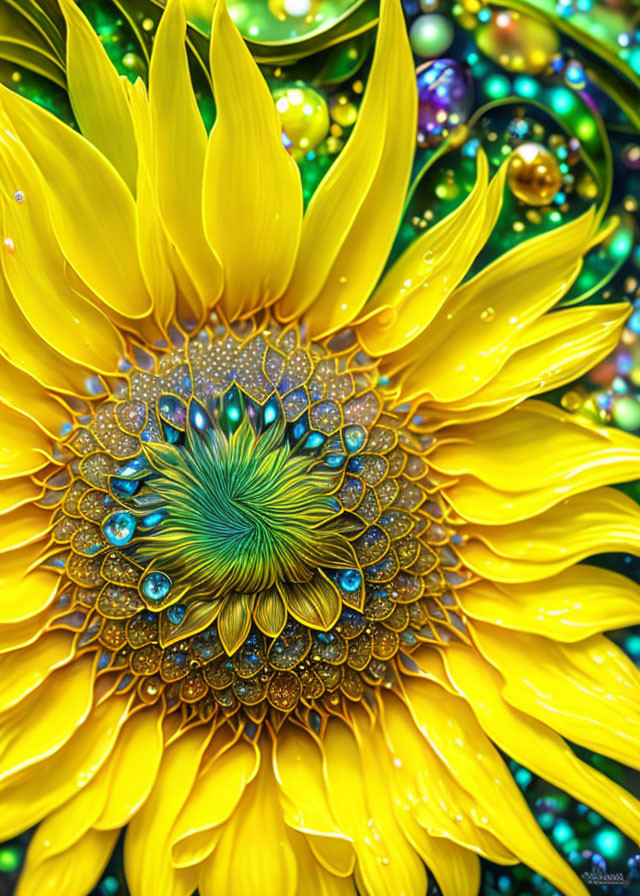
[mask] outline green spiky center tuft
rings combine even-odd
[[[185,582],[204,597],[214,598],[230,591],[254,593],[273,586],[277,582],[307,582],[319,566],[343,566],[346,545],[335,524],[335,501],[329,494],[333,485],[330,475],[312,470],[309,457],[294,452],[287,443],[283,424],[275,424],[262,434],[256,434],[245,415],[233,433],[226,435],[218,423],[201,433],[189,427],[184,446],[156,443],[146,446],[146,456],[154,471],[147,485],[161,500],[167,517],[144,546],[146,556],[157,561],[176,583]]]

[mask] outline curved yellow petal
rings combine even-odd
[[[226,315],[232,320],[264,306],[281,296],[289,281],[298,246],[302,216],[302,193],[298,168],[282,144],[280,122],[269,89],[227,11],[225,0],[218,0],[213,18],[210,65],[218,116],[209,138],[204,175],[204,221],[207,238],[223,264],[225,285],[221,302]]]
[[[640,474],[640,439],[615,428],[584,421],[545,402],[530,400],[495,419],[446,428],[437,439],[429,461],[437,471],[457,480],[445,489],[447,498],[459,515],[469,521],[490,524],[506,524],[525,519],[546,510],[562,499],[600,486],[632,480]]]
[[[18,307],[5,280],[4,273],[0,263],[0,313],[3,323],[0,333],[0,351],[15,368],[29,374],[44,386],[82,396],[86,391],[86,381],[90,373],[88,369],[84,369],[58,353],[34,331]]]
[[[16,896],[82,896],[86,896],[96,885],[100,879],[115,845],[119,831],[105,832],[90,830],[65,852],[48,858],[37,864],[30,861],[29,851],[18,881]]]
[[[9,138],[0,142],[0,180],[5,188],[2,204],[3,230],[6,239],[11,239],[11,251],[2,252],[2,262],[6,280],[16,303],[35,331],[60,354],[95,371],[115,373],[124,350],[123,342],[113,325],[101,310],[78,293],[71,284],[66,268],[66,262],[50,223],[47,209],[46,186],[33,161],[19,141]],[[22,203],[12,197],[11,185],[21,182],[29,185]]]
[[[339,877],[325,870],[320,864],[312,852],[304,836],[291,831],[288,836],[297,862],[298,874],[298,894],[313,894],[313,896],[357,896],[357,893],[353,876]]]
[[[472,524],[464,528],[468,539],[458,546],[458,552],[467,566],[480,575],[497,582],[529,582],[550,577],[587,556],[608,551],[625,551],[640,555],[640,511],[637,504],[625,495],[613,489],[604,488],[571,497],[534,518],[506,526],[485,526]]]
[[[52,460],[51,452],[52,448],[50,441],[36,425],[24,415],[5,406],[0,405],[0,424],[2,431],[2,442],[0,446],[0,480],[24,476],[34,473],[43,468]]]
[[[248,635],[252,619],[252,607],[253,595],[231,593],[224,598],[218,621],[218,631],[221,642],[228,655],[232,655],[239,647]]]
[[[195,888],[196,878],[193,869],[176,869],[170,860],[170,833],[176,818],[189,794],[197,775],[203,752],[211,735],[207,726],[198,726],[181,735],[166,748],[157,778],[149,796],[140,810],[133,818],[127,829],[124,848],[124,861],[127,880],[132,896],[166,893],[172,896],[190,896]]]
[[[497,375],[465,399],[447,404],[430,403],[423,410],[426,425],[431,428],[494,417],[530,396],[571,382],[591,369],[617,346],[624,324],[633,309],[628,302],[566,309],[544,315],[525,328],[513,352]]]
[[[593,209],[579,218],[561,227],[521,243],[491,264],[453,293],[447,300],[428,328],[396,357],[390,356],[390,369],[402,369],[402,393],[406,399],[421,396],[443,402],[456,401],[469,395],[494,376],[502,368],[525,328],[556,303],[567,291],[580,270],[581,260],[593,229]]]
[[[201,864],[198,879],[198,888],[201,896],[232,896],[245,892],[259,892],[265,896],[294,896],[297,892],[297,862],[289,841],[278,796],[278,790],[273,770],[269,761],[270,744],[265,737],[258,746],[262,756],[256,778],[247,786],[239,806],[225,824],[214,852]]]
[[[0,678],[3,684],[0,694],[0,713],[17,703],[43,683],[48,676],[57,668],[67,663],[73,656],[73,635],[66,631],[57,631],[42,635],[34,644],[0,655]]]
[[[67,408],[30,375],[19,369],[7,359],[0,355],[0,402],[28,417],[49,435],[55,438],[60,437],[62,424],[70,421],[71,416]],[[6,496],[0,497],[0,506]]]
[[[150,309],[150,300],[141,273],[137,257],[134,201],[126,185],[111,165],[93,145],[39,106],[2,87],[0,91],[0,103],[9,117],[11,129],[25,146],[42,177],[54,232],[63,253],[73,268],[92,291],[111,309],[130,318],[143,317]],[[22,185],[25,195],[25,206],[29,201],[28,186]]]
[[[0,627],[0,655],[33,643],[43,633],[51,614],[46,610],[19,622],[1,622]]]
[[[125,86],[108,56],[100,39],[76,4],[70,0],[60,0],[60,7],[67,24],[66,72],[69,96],[74,114],[83,135],[95,145],[117,170],[131,191],[135,192],[137,149]]]
[[[448,840],[429,835],[410,813],[405,812],[403,817],[398,819],[407,838],[435,878],[443,896],[478,896],[480,888],[481,870],[480,860],[475,853]]]
[[[636,768],[640,767],[640,673],[630,660],[606,637],[597,635],[576,644],[559,643],[536,635],[511,632],[507,640],[499,628],[475,621],[472,625],[479,650],[499,670],[505,681],[502,694],[511,705],[540,720],[570,740]]]
[[[338,621],[342,607],[340,596],[334,585],[319,572],[309,581],[302,584],[290,583],[278,583],[278,587],[282,595],[285,606],[291,615],[305,626],[326,631]]]
[[[339,827],[352,841],[357,856],[356,881],[360,890],[374,893],[378,896],[394,896],[401,892],[411,896],[422,896],[427,888],[423,864],[402,833],[394,816],[393,807],[385,785],[385,772],[380,768],[369,744],[371,737],[370,732],[356,738],[350,728],[340,720],[331,719],[328,724],[323,743],[325,755],[324,771],[329,804]]]
[[[457,209],[413,242],[388,272],[363,310],[364,320],[357,328],[358,336],[366,351],[374,358],[402,349],[425,329],[464,276],[492,230],[500,211],[506,172],[506,163],[487,187],[488,167],[486,157],[481,150],[478,154],[478,166],[476,184],[467,198]]]
[[[0,492],[0,516],[27,504],[36,502],[43,496],[43,487],[35,482],[31,477],[24,476],[10,479],[3,482]]]
[[[130,697],[112,697],[93,709],[87,719],[61,749],[0,785],[0,798],[2,805],[0,816],[0,836],[6,840],[27,829],[80,792],[91,782],[109,755],[121,726],[127,717]],[[44,854],[48,848],[43,839],[39,844]],[[37,831],[33,840],[38,839]]]
[[[49,532],[52,526],[50,514],[33,504],[28,504],[0,516],[0,554],[25,547],[43,539]],[[0,568],[14,569],[18,559],[6,561],[4,557],[0,561]],[[21,607],[17,611],[18,615],[9,617],[14,621],[24,617],[25,614]],[[9,604],[15,606],[14,596],[6,596]],[[27,601],[30,607],[34,606],[35,601]],[[4,567],[5,562],[9,563],[11,567]],[[0,602],[1,607],[4,603],[4,597]],[[39,602],[35,611],[40,608]],[[26,567],[21,571],[26,572]]]
[[[109,775],[105,773],[108,760],[91,779],[87,785],[45,817],[34,834],[29,845],[29,855],[33,864],[40,864],[53,856],[63,853],[75,844],[92,826],[102,809],[108,794],[108,786]]]
[[[427,682],[413,679],[407,683],[406,691],[412,713],[423,734],[470,795],[476,806],[474,813],[478,823],[494,833],[519,859],[544,876],[567,896],[587,896],[587,890],[556,851],[537,824],[509,770],[482,730],[466,702]]]
[[[136,215],[138,251],[142,273],[153,303],[153,315],[160,328],[165,330],[174,317],[176,309],[176,286],[170,260],[171,249],[160,213],[158,195],[156,190],[153,136],[150,107],[146,87],[139,78],[130,89],[130,104],[139,152],[136,204]]]
[[[191,309],[192,314],[201,317],[211,309],[219,297],[223,282],[220,262],[206,241],[203,219],[203,182],[207,141],[206,131],[197,106],[190,78],[185,45],[186,23],[180,0],[169,0],[162,16],[154,42],[149,75],[149,97],[153,143],[153,157],[150,168],[154,181],[158,205],[166,231],[196,291],[197,306]],[[224,222],[228,212],[224,205],[215,207],[215,212]]]
[[[0,558],[0,623],[22,622],[38,615],[52,603],[60,585],[60,577],[58,573],[48,569],[40,568],[29,569],[38,558],[38,546],[31,545],[3,554]],[[46,519],[46,514],[40,511],[38,519]],[[21,508],[14,513],[20,513],[28,508]],[[6,514],[6,518],[13,519],[13,514]],[[0,533],[2,524],[3,516],[0,520]]]
[[[199,776],[193,789],[181,810],[172,829],[172,860],[177,867],[185,867],[199,862],[209,854],[215,843],[213,832],[231,816],[242,796],[248,783],[256,776],[261,757],[255,746],[244,741],[230,743]],[[216,797],[214,802],[210,797],[214,792]]]
[[[0,780],[14,775],[21,770],[53,753],[65,744],[86,718],[91,708],[94,680],[93,657],[81,657],[68,665],[53,672],[46,682],[14,706],[0,713]]]
[[[160,766],[164,746],[162,726],[163,714],[155,707],[142,709],[132,714],[121,731],[109,761],[110,769],[107,799],[101,812],[92,825],[99,830],[113,830],[124,826],[141,807],[151,790]]]
[[[263,592],[257,596],[254,611],[254,619],[259,628],[266,634],[274,638],[278,636],[284,627],[287,615],[285,607],[282,598],[275,587],[267,591]]]
[[[552,729],[511,707],[501,695],[503,681],[499,673],[473,651],[454,643],[443,652],[449,675],[461,694],[468,702],[487,735],[507,754],[544,779],[571,794],[574,798],[596,810],[622,830],[636,843],[640,838],[640,802],[612,780],[576,757],[568,745]]]
[[[499,585],[483,580],[472,583],[458,593],[464,613],[471,618],[516,630],[542,635],[558,641],[574,642],[604,631],[640,624],[640,587],[625,575],[591,566],[579,564],[559,573],[551,578],[533,583]]]
[[[330,810],[324,785],[322,766],[322,755],[316,742],[301,729],[289,726],[282,728],[278,733],[274,749],[274,770],[285,800],[283,805],[285,822],[293,829],[305,834],[311,849],[321,863],[332,873],[346,876],[352,873],[355,860],[355,854],[349,838],[337,825]]]
[[[400,3],[396,0],[382,0],[378,36],[370,77],[355,127],[345,147],[315,192],[304,216],[300,249],[290,284],[277,309],[278,316],[288,321],[305,312],[310,335],[317,336],[331,332],[352,321],[360,312],[381,274],[395,238],[401,216],[415,149],[417,112],[417,94],[414,65]]]
[[[434,751],[418,729],[405,702],[386,695],[383,706],[383,725],[386,743],[378,745],[378,749],[386,758],[389,765],[388,775],[392,780],[392,788],[399,806],[398,821],[409,836],[416,837],[415,824],[433,840],[440,839],[501,864],[515,864],[519,860],[486,827],[480,824],[472,798],[456,779],[455,774],[445,765],[441,756]]]

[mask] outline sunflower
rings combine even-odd
[[[424,896],[429,868],[446,896],[470,896],[479,890],[480,856],[502,864],[527,863],[569,896],[587,892],[538,828],[500,753],[505,753],[598,811],[640,841],[640,802],[576,756],[564,738],[638,768],[640,675],[602,631],[640,621],[640,591],[622,575],[579,562],[600,550],[640,552],[640,510],[613,486],[639,474],[640,441],[573,416],[533,396],[577,378],[614,348],[629,310],[623,303],[552,310],[577,277],[583,255],[599,236],[593,212],[517,246],[471,278],[466,276],[499,216],[506,166],[491,179],[480,152],[475,187],[457,210],[423,234],[384,272],[407,191],[415,140],[416,100],[414,71],[399,0],[383,0],[376,50],[361,113],[350,138],[303,213],[299,171],[283,146],[273,98],[221,1],[214,12],[210,66],[217,104],[217,123],[208,137],[193,96],[185,49],[185,18],[179,0],[169,0],[156,36],[147,88],[118,78],[93,30],[72,0],[59,0],[68,25],[68,89],[81,134],[6,88],[0,93],[2,222],[1,454],[0,836],[7,839],[36,824],[17,896],[85,896],[97,882],[123,827],[126,876],[132,896],[231,896],[256,890],[270,896]]]

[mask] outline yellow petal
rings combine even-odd
[[[150,299],[142,278],[136,252],[135,208],[133,198],[124,182],[106,159],[86,140],[43,109],[3,87],[0,91],[0,100],[11,121],[11,127],[28,151],[43,178],[53,228],[62,251],[71,265],[86,284],[109,308],[130,318],[141,317],[150,310]],[[29,201],[28,187],[25,191],[25,206]]]
[[[376,742],[378,751],[385,756],[389,766],[388,776],[399,807],[398,820],[408,836],[416,837],[415,824],[432,838],[444,838],[445,842],[471,851],[500,864],[515,864],[518,859],[485,826],[480,824],[473,799],[457,780],[455,772],[447,767],[442,758],[425,740],[404,702],[385,695],[384,710],[384,730],[387,744]]]
[[[407,837],[435,878],[444,896],[478,896],[481,876],[481,866],[478,857],[475,853],[448,840],[432,836],[423,829],[411,814],[406,811],[399,821]]]
[[[6,190],[2,205],[4,234],[12,243],[12,250],[1,253],[5,277],[14,299],[24,316],[41,338],[62,355],[96,371],[115,373],[124,349],[121,338],[110,321],[100,309],[80,295],[71,285],[66,268],[65,259],[49,221],[46,192],[48,188],[31,158],[19,141],[9,138],[0,148],[0,178]],[[17,202],[10,191],[13,183],[28,183],[24,201]],[[90,235],[85,234],[85,247]]]
[[[215,843],[213,831],[221,825],[232,815],[248,784],[256,775],[260,761],[260,756],[255,746],[244,741],[230,743],[198,778],[191,793],[177,818],[171,835],[172,843],[172,860],[177,867],[185,867],[199,862],[211,852]],[[211,799],[211,794],[215,794],[215,801]]]
[[[67,25],[67,39],[66,70],[69,96],[74,114],[83,135],[95,145],[119,172],[131,191],[135,192],[137,149],[125,87],[109,58],[100,39],[76,4],[70,0],[61,0],[60,6]]]
[[[479,150],[477,181],[469,196],[457,209],[412,243],[385,276],[372,298],[363,309],[364,321],[358,327],[358,334],[368,354],[377,357],[402,349],[428,326],[450,293],[456,288],[485,242],[498,216],[501,206],[506,170],[504,164],[487,190],[488,165],[485,154]]]
[[[44,488],[26,476],[5,481],[0,492],[0,516],[21,506],[38,501],[42,497]]]
[[[259,628],[267,635],[274,638],[278,636],[284,627],[286,620],[286,610],[282,598],[275,587],[258,595],[254,609],[254,619]]]
[[[153,316],[163,331],[175,316],[176,304],[176,287],[170,261],[170,247],[161,218],[157,193],[155,188],[153,135],[150,108],[146,88],[139,78],[130,90],[131,109],[139,152],[136,205],[136,215],[138,251],[142,273],[153,303]]]
[[[0,781],[55,752],[67,741],[86,718],[91,708],[94,680],[93,657],[82,657],[64,667],[53,672],[45,683],[27,696],[20,703],[0,713]]]
[[[427,888],[424,866],[402,833],[395,819],[391,802],[384,786],[384,771],[379,767],[370,747],[371,732],[357,738],[342,721],[330,719],[324,739],[325,761],[325,778],[330,808],[341,830],[352,839],[357,856],[356,881],[360,890],[374,893],[378,896],[395,896],[400,892],[409,896],[422,896]]]
[[[101,832],[90,830],[73,846],[65,852],[47,859],[40,864],[34,865],[29,860],[29,852],[18,882],[16,896],[57,896],[62,893],[66,896],[86,896],[96,885],[100,879],[114,848],[119,831]]]
[[[497,259],[450,296],[425,332],[404,349],[396,366],[403,365],[402,392],[406,399],[419,396],[431,397],[440,402],[456,401],[472,393],[499,372],[514,348],[522,330],[555,304],[566,292],[580,270],[581,259],[593,227],[593,210],[563,226],[522,243]]]
[[[213,854],[202,863],[198,881],[200,896],[235,896],[242,893],[259,892],[265,896],[294,896],[297,892],[297,863],[288,838],[279,801],[276,780],[270,761],[270,745],[265,738],[259,746],[262,757],[257,775],[246,789],[239,806],[225,824]]]
[[[640,439],[615,428],[584,421],[545,402],[530,400],[493,420],[446,428],[437,441],[429,460],[436,470],[457,480],[445,489],[447,498],[461,517],[474,523],[505,524],[525,519],[546,510],[564,498],[600,486],[635,479],[640,471]]]
[[[414,66],[399,0],[383,0],[374,59],[364,99],[352,135],[316,191],[304,216],[300,249],[293,276],[285,297],[278,307],[278,315],[287,320],[306,312],[310,336],[320,336],[350,322],[358,315],[380,276],[394,240],[401,216],[415,148],[417,96]]]
[[[329,807],[323,779],[322,756],[315,741],[302,730],[290,726],[282,729],[278,733],[274,751],[274,769],[285,800],[283,804],[285,822],[292,828],[306,835],[310,847],[317,859],[332,873],[346,876],[352,873],[355,861],[355,854],[349,838],[336,824]]]
[[[31,644],[41,635],[50,617],[50,613],[46,610],[22,621],[9,623],[3,622],[0,626],[0,654]]]
[[[29,374],[44,386],[79,395],[85,394],[86,380],[91,373],[62,356],[41,339],[28,323],[14,300],[0,264],[0,313],[3,323],[0,333],[0,351],[14,367]]]
[[[519,859],[544,876],[567,896],[587,896],[587,890],[559,855],[538,826],[509,770],[478,724],[466,703],[431,684],[413,679],[407,683],[407,693],[412,713],[423,734],[469,793],[475,804],[474,813],[478,823],[496,835]]]
[[[465,399],[447,404],[430,403],[427,411],[428,425],[440,426],[470,420],[480,420],[496,416],[531,395],[561,386],[578,378],[591,369],[617,346],[624,323],[633,309],[627,302],[567,309],[544,315],[525,328],[513,352],[497,375]]]
[[[281,593],[285,606],[291,614],[304,625],[325,631],[335,624],[341,612],[341,599],[338,591],[324,575],[318,573],[310,581],[299,584],[293,583],[278,583],[278,587]]]
[[[49,532],[52,524],[50,514],[33,504],[27,504],[3,515],[0,518],[0,553],[11,551],[30,545],[42,540]],[[21,619],[26,615],[21,606],[16,612],[19,615],[8,617],[12,620]],[[7,602],[12,606],[16,606],[12,595],[6,595]],[[18,563],[17,559],[8,561],[11,569],[15,568],[14,564]],[[4,557],[0,563],[0,569],[8,567],[3,566],[5,561]],[[33,607],[36,601],[28,601],[29,607]],[[0,601],[0,607],[4,602],[4,597]],[[26,567],[22,567],[22,571],[26,572]],[[40,603],[36,609],[40,609]]]
[[[544,779],[569,793],[577,800],[588,805],[609,819],[636,843],[640,837],[640,802],[612,780],[577,758],[567,744],[551,728],[512,708],[501,695],[502,683],[501,675],[476,653],[460,645],[454,644],[443,653],[449,674],[463,697],[467,700],[487,735],[507,754]]]
[[[535,635],[513,632],[505,639],[502,630],[476,621],[473,626],[480,651],[501,673],[505,681],[503,696],[513,706],[544,722],[570,740],[636,768],[640,766],[640,673],[626,656],[607,638],[598,634],[575,644],[560,643]]]
[[[56,594],[60,583],[60,575],[52,570],[37,568],[27,572],[38,557],[38,546],[29,546],[4,554],[0,559],[0,623],[17,622],[30,619],[49,606]],[[6,514],[6,518],[13,518],[13,514]],[[15,513],[24,512],[23,507]],[[47,516],[40,511],[41,518]]]
[[[143,708],[131,716],[122,730],[109,761],[110,767],[110,775],[108,795],[103,809],[93,825],[99,830],[110,830],[122,827],[129,822],[147,798],[155,780],[163,754],[163,737],[162,726],[163,714],[155,708]]]
[[[484,526],[472,524],[464,528],[469,540],[458,546],[458,551],[467,567],[488,579],[500,582],[527,582],[550,577],[587,556],[610,551],[625,551],[640,555],[640,511],[636,503],[625,495],[613,489],[602,488],[583,494],[572,496],[539,516],[507,526]]]
[[[467,586],[459,593],[464,613],[474,619],[503,626],[510,629],[538,634],[560,641],[574,642],[604,631],[640,624],[640,587],[627,577],[614,572],[578,563],[550,578],[534,583],[498,585],[482,580]]]
[[[0,404],[0,424],[2,428],[2,443],[0,447],[0,479],[6,479],[23,476],[34,473],[47,465],[52,458],[50,441],[40,429],[30,420],[26,416]]]
[[[166,748],[158,775],[151,793],[140,810],[134,817],[128,827],[125,839],[124,859],[127,882],[133,896],[144,896],[167,893],[173,896],[190,896],[195,888],[196,880],[192,869],[178,870],[172,864],[170,858],[170,831],[195,781],[202,755],[211,734],[206,726],[198,726],[181,735]]]
[[[222,289],[222,270],[218,259],[206,241],[203,220],[203,181],[207,140],[206,131],[198,110],[190,78],[185,45],[186,25],[180,0],[170,0],[162,16],[154,42],[149,75],[149,95],[154,154],[151,165],[159,209],[168,235],[197,291],[198,307],[192,308],[192,313],[201,316],[213,307]],[[227,210],[224,205],[214,208],[221,220],[226,220]]]
[[[280,122],[268,87],[229,15],[224,0],[219,0],[213,17],[210,64],[218,116],[209,139],[204,177],[204,213],[205,231],[210,244],[220,258],[224,269],[225,288],[222,298],[223,311],[231,319],[263,307],[281,295],[289,282],[298,246],[302,216],[302,193],[298,168],[282,144]]]
[[[218,621],[218,630],[220,639],[227,654],[232,655],[247,637],[251,626],[252,596],[232,593],[223,599],[223,604]]]
[[[86,785],[67,801],[61,804],[42,821],[29,843],[29,855],[33,864],[40,864],[51,857],[63,853],[75,844],[92,826],[102,809],[108,794],[108,785],[109,776],[105,767],[109,765],[108,760]]]
[[[18,369],[4,357],[0,356],[0,389],[1,401],[8,406],[28,417],[49,435],[55,438],[60,437],[62,424],[70,421],[70,413],[59,400],[54,397],[37,382],[33,377]]]
[[[55,669],[69,661],[73,656],[73,634],[65,631],[57,631],[45,634],[32,645],[3,654],[0,658],[0,678],[3,684],[0,694],[0,713],[18,702],[40,685]]]
[[[313,894],[313,896],[357,896],[354,877],[338,877],[325,870],[319,863],[309,846],[304,836],[291,832],[288,837],[297,861],[298,873],[298,894]]]
[[[30,827],[56,808],[72,798],[92,781],[111,751],[119,729],[127,717],[130,697],[111,697],[92,710],[88,718],[61,749],[5,782],[1,786],[2,813],[0,813],[0,834],[3,839],[7,839]]]

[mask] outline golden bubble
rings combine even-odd
[[[541,206],[549,204],[561,188],[562,184],[562,176],[555,156],[539,143],[525,143],[514,150],[509,163],[508,172],[508,184],[514,196],[530,206]]]
[[[477,30],[477,44],[481,51],[509,71],[537,73],[543,70],[552,60],[559,47],[559,40],[554,28],[539,20],[514,11],[501,10],[492,16],[491,21]]]
[[[581,395],[578,391],[571,390],[563,395],[561,399],[561,404],[566,410],[573,411],[577,411],[582,407],[584,400],[584,395]]]
[[[275,104],[284,132],[291,142],[294,149],[299,149],[306,153],[314,149],[327,135],[329,131],[329,118],[327,104],[323,96],[313,89],[305,85],[276,89],[273,94]]]
[[[346,97],[341,96],[331,109],[331,117],[336,123],[342,127],[350,127],[355,123],[358,113],[358,109],[354,103],[348,101]]]

